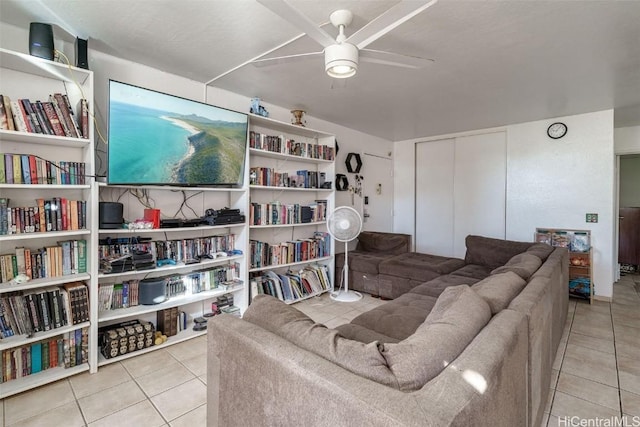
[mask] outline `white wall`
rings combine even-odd
[[[618,128],[614,129],[614,142],[615,152],[617,155],[632,154],[640,153],[640,126],[631,126],[629,127]]]
[[[594,250],[594,278],[596,296],[611,298],[614,275],[614,212],[615,190],[613,118],[613,110],[599,112],[511,125],[502,128],[480,130],[452,135],[448,135],[396,142],[394,153],[396,172],[394,231],[413,234],[415,193],[421,190],[414,187],[415,171],[413,159],[416,143],[425,141],[504,130],[507,134],[507,174],[506,239],[532,241],[536,227],[551,227],[592,230]],[[554,121],[562,121],[568,125],[569,131],[565,137],[557,141],[549,139],[546,134],[547,127]],[[599,213],[598,224],[586,224],[585,213]]]

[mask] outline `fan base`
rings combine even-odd
[[[354,302],[358,301],[363,298],[362,294],[358,292],[352,291],[340,291],[336,292],[330,292],[330,298],[336,301],[343,302]]]

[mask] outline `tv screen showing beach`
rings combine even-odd
[[[247,140],[248,115],[241,113],[111,80],[109,86],[108,184],[133,184],[191,186],[241,186],[243,182]]]

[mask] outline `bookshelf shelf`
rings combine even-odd
[[[53,135],[46,135],[34,133],[6,130],[0,130],[0,140],[6,141],[10,141],[21,144],[26,143],[41,145],[61,146],[70,147],[82,148],[90,145],[90,139],[81,138],[65,137]]]
[[[249,186],[253,192],[253,190],[272,191],[283,191],[304,192],[318,192],[333,193],[333,189],[309,188],[283,187],[254,185]]]
[[[33,190],[37,189],[50,191],[48,190],[87,190],[92,187],[89,185],[72,185],[50,184],[0,184],[0,188],[13,189],[18,189]]]
[[[250,225],[251,230],[252,229],[260,229],[277,228],[296,227],[313,226],[322,225],[326,224],[326,221],[319,221],[315,222],[303,223],[288,224],[284,224],[262,225]]]
[[[309,299],[319,296],[327,292],[328,292],[332,291],[328,289],[326,290],[309,295],[295,300],[285,300],[284,302],[289,305],[292,304],[296,303]]]
[[[326,257],[314,258],[314,259],[303,261],[291,263],[275,265],[264,266],[264,267],[251,268],[248,272],[255,272],[269,270],[282,268],[301,265],[312,264],[312,263],[328,261],[333,259],[333,256],[328,256]]]
[[[254,148],[250,148],[250,154],[269,158],[278,159],[288,161],[303,162],[307,163],[328,164],[332,164],[334,160],[329,160],[306,157],[293,155],[265,150]]]
[[[233,255],[235,256],[220,257],[216,259],[210,259],[204,260],[198,263],[190,264],[167,265],[153,269],[135,271],[130,271],[119,273],[112,273],[110,274],[100,273],[97,278],[113,278],[130,277],[143,275],[145,276],[151,273],[170,273],[191,270],[197,270],[217,265],[221,265],[227,262],[242,259],[244,255]]]
[[[212,226],[184,227],[169,228],[149,229],[100,229],[98,233],[102,235],[111,234],[153,234],[176,233],[194,232],[200,231],[219,230],[223,230],[236,227],[244,227],[246,223],[235,223],[237,224],[232,224]]]
[[[19,379],[13,380],[3,383],[0,389],[0,399],[2,399],[40,386],[84,372],[89,371],[90,368],[88,363],[84,363],[84,364],[68,368],[58,367],[45,370]]]
[[[69,67],[65,64],[44,59],[29,55],[0,48],[0,62],[3,68],[11,69],[35,76],[64,81],[70,83],[77,82],[83,86],[92,75],[91,71],[74,67]]]
[[[159,345],[154,345],[150,347],[116,357],[107,359],[100,353],[98,357],[98,365],[102,366],[128,359],[137,356],[186,341],[201,336],[206,335],[206,330],[202,331],[193,331],[192,327],[194,323],[190,323],[189,328],[180,332],[176,335],[170,337],[163,343]]]
[[[54,286],[76,281],[87,281],[92,277],[87,273],[79,274],[36,279],[20,284],[14,284],[4,283],[0,284],[0,294],[10,292],[35,289],[43,287]]]
[[[0,351],[3,351],[12,348],[33,343],[68,332],[90,326],[90,322],[85,322],[79,324],[66,326],[36,333],[31,336],[22,335],[14,336],[3,339],[0,343]]]
[[[145,186],[135,185],[109,184],[102,182],[98,183],[99,188],[108,188],[134,189],[139,189],[142,187],[146,190],[159,190],[179,192],[179,191],[196,192],[216,192],[223,193],[234,192],[241,193],[246,192],[246,189],[242,187],[232,187],[228,188],[224,187],[210,187],[198,186],[184,187],[167,185],[163,186],[143,185]]]
[[[225,290],[221,289],[216,289],[189,295],[171,297],[170,299],[162,303],[153,305],[140,305],[132,307],[99,312],[99,322],[107,322],[127,318],[138,316],[143,314],[150,313],[169,308],[188,304],[205,300],[215,298],[224,294],[237,292],[243,289],[244,285],[235,286]]]
[[[91,230],[87,230],[83,229],[83,230],[62,231],[58,231],[31,233],[23,233],[7,235],[0,235],[0,242],[5,241],[18,241],[36,239],[59,238],[64,238],[76,236],[85,236],[91,234]]]
[[[5,274],[0,285],[0,298],[10,298],[24,315],[23,294],[52,294],[54,289],[71,282],[82,282],[88,290],[89,308],[97,307],[97,265],[93,250],[97,227],[97,195],[91,182],[95,173],[94,124],[90,119],[83,129],[88,138],[71,137],[0,129],[0,152],[22,156],[21,177],[32,176],[43,177],[48,166],[45,160],[57,165],[61,162],[71,162],[84,165],[85,185],[1,183],[2,198],[8,199],[7,208],[30,206],[37,212],[38,207],[33,205],[33,200],[60,197],[86,202],[86,220],[84,229],[0,235],[0,253],[26,261],[26,253],[30,254],[29,262],[12,264],[19,266],[9,275]],[[0,65],[2,77],[0,81],[0,94],[14,102],[42,100],[43,106],[50,95],[60,94],[66,97],[75,117],[76,109],[84,98],[92,116],[94,104],[94,75],[92,71],[0,48]],[[97,312],[89,314],[89,321],[27,335],[8,336],[0,341],[0,349],[2,360],[20,347],[51,339],[83,328],[88,342],[87,363],[71,368],[52,368],[17,379],[5,379],[0,388],[1,398],[86,371],[97,371],[97,321],[92,321]],[[10,279],[18,272],[26,272],[31,264],[31,275],[36,277],[38,268],[50,268],[49,272],[57,272],[58,267],[68,272],[70,258],[86,264],[86,273],[36,279],[10,286]],[[83,241],[86,245],[86,257],[70,257],[67,242],[71,240]],[[35,121],[49,129],[51,116],[44,110],[36,108],[35,117],[25,117],[37,128]],[[37,171],[33,171],[33,163],[23,163],[26,156],[36,160]],[[56,247],[45,258],[43,247]],[[23,315],[18,322],[27,321]],[[14,166],[14,178],[18,176]],[[2,330],[10,334],[9,328]]]

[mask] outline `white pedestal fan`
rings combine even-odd
[[[350,291],[348,287],[349,281],[348,252],[348,243],[359,235],[362,229],[362,220],[359,213],[353,208],[346,206],[339,206],[332,212],[327,221],[327,226],[329,234],[337,241],[345,243],[345,259],[343,271],[344,290],[338,290],[330,293],[330,297],[334,300],[342,302],[354,302],[360,300],[363,296],[358,292]]]

